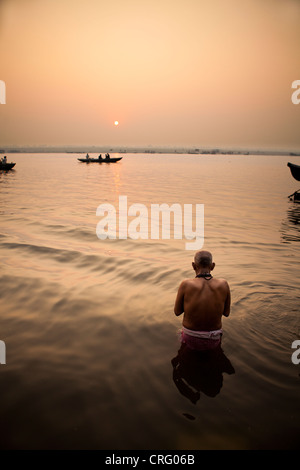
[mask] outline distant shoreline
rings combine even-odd
[[[300,156],[300,151],[282,150],[270,150],[252,149],[248,150],[242,149],[203,148],[197,147],[192,148],[186,147],[127,147],[97,146],[75,147],[31,147],[5,147],[0,150],[0,154],[9,153],[68,153],[72,154],[101,153],[110,153],[131,154],[135,153],[152,154],[171,154],[212,155],[257,155]]]

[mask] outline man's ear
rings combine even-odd
[[[196,271],[196,266],[194,262],[192,262],[192,266],[195,271]]]
[[[215,267],[215,263],[213,262],[211,266],[211,272]]]

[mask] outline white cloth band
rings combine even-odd
[[[215,330],[209,331],[203,331],[191,330],[184,327],[182,327],[182,329],[183,333],[187,334],[187,335],[199,338],[212,339],[220,339],[221,336],[223,332],[222,329]]]

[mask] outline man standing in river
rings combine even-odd
[[[195,271],[196,277],[182,281],[179,287],[175,303],[174,312],[177,317],[184,313],[182,325],[181,340],[184,343],[191,349],[200,350],[214,349],[221,343],[222,331],[222,315],[228,317],[230,313],[230,305],[231,299],[229,286],[226,280],[213,278],[211,272],[215,266],[210,252],[202,250],[196,253],[192,265]]]

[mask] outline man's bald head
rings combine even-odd
[[[194,258],[194,263],[197,268],[206,268],[210,270],[213,269],[213,261],[212,254],[208,251],[201,250],[201,251],[196,252]]]

